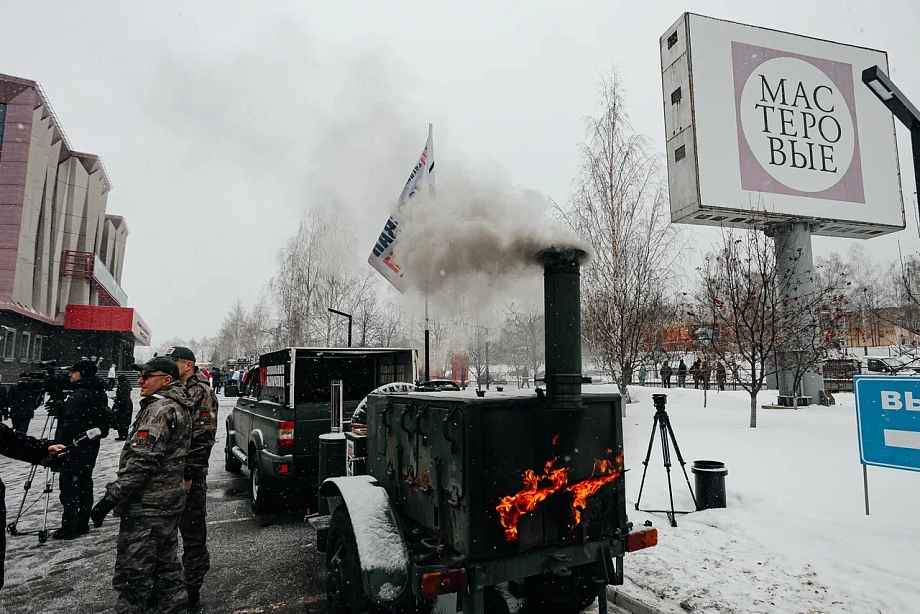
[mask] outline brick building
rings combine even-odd
[[[128,299],[120,285],[128,227],[123,217],[106,214],[107,201],[112,185],[100,156],[75,150],[68,140],[44,92],[36,82],[0,74],[0,336],[0,373],[7,382],[23,371],[35,369],[41,361],[54,359],[65,365],[84,357],[96,357],[102,370],[114,362],[119,370],[129,367],[135,345],[149,345],[150,331],[134,308],[127,307]]]

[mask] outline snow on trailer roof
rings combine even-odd
[[[290,349],[317,352],[359,353],[376,353],[400,351],[418,351],[413,348],[390,348],[368,347],[305,347],[293,346],[270,351],[265,353],[266,354],[292,350]]]
[[[506,387],[500,392],[493,389],[482,391],[486,394],[481,397],[477,396],[475,387],[469,387],[465,390],[457,391],[453,390],[421,391],[414,391],[398,394],[427,399],[433,396],[438,398],[470,400],[474,399],[481,402],[488,402],[497,398],[536,398],[535,389],[530,388],[520,389],[510,389]],[[583,386],[582,396],[589,396],[611,394],[617,394],[619,389],[614,385],[597,385],[593,386]]]

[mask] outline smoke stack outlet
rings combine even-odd
[[[546,354],[545,363],[546,405],[547,409],[566,410],[583,408],[581,392],[582,384],[591,381],[582,376],[581,341],[580,265],[588,257],[586,252],[576,248],[561,248],[554,247],[539,251],[535,257],[544,267],[545,342]]]

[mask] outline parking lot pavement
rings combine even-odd
[[[234,399],[221,397],[217,446],[212,450],[208,498],[208,541],[211,554],[211,568],[202,590],[203,611],[211,614],[234,613],[311,614],[324,612],[324,564],[314,548],[315,536],[300,511],[292,510],[270,516],[255,516],[250,509],[248,499],[248,479],[245,473],[231,474],[223,470],[224,415],[233,405]],[[90,534],[72,541],[60,542],[50,538],[42,544],[35,535],[8,536],[6,586],[0,592],[0,613],[19,614],[90,612],[111,612],[114,606],[115,593],[111,586],[115,554],[118,520],[110,516],[100,529],[92,528]],[[8,523],[15,519],[29,470],[28,465],[0,457],[0,472],[7,486]],[[115,442],[113,433],[102,442],[94,477],[95,496],[97,500],[104,494],[105,484],[114,479],[122,442]],[[37,499],[44,487],[45,472],[37,471],[26,505],[33,504],[16,526],[23,532],[38,529],[42,517],[43,501]],[[56,483],[49,504],[48,522],[51,530],[59,526],[61,510]],[[40,436],[46,417],[43,411],[31,423],[30,435]]]
[[[217,442],[211,454],[208,499],[208,542],[211,555],[211,569],[206,577],[201,596],[205,614],[318,614],[326,612],[324,579],[325,567],[321,555],[315,552],[315,534],[305,521],[302,510],[288,509],[276,515],[255,516],[249,508],[247,473],[231,474],[223,469],[224,417],[236,399],[220,396]],[[62,543],[51,538],[40,544],[35,534],[8,536],[6,586],[0,592],[0,614],[95,613],[113,612],[116,592],[111,588],[119,519],[109,516],[101,528],[91,528],[90,535]],[[0,456],[0,474],[6,484],[7,522],[14,521],[30,466]],[[104,494],[105,485],[115,477],[122,442],[115,442],[113,433],[102,442],[93,480],[96,501]],[[25,506],[31,505],[16,526],[22,533],[39,529],[44,501],[37,497],[44,488],[45,471],[37,471]],[[61,510],[56,483],[49,503],[48,526],[52,529],[59,527]],[[436,613],[445,614],[455,612],[454,596],[446,596],[439,601]],[[47,416],[42,411],[32,422],[29,434],[40,437]],[[523,614],[527,608],[512,608]],[[610,612],[622,611],[612,606]],[[596,604],[588,612],[596,612]]]

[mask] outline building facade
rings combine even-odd
[[[74,150],[43,91],[36,82],[0,74],[0,335],[0,372],[5,382],[51,358],[63,365],[82,358],[94,358],[102,370],[114,363],[117,369],[129,368],[135,345],[149,345],[150,331],[135,309],[128,307],[127,297],[120,285],[128,227],[123,217],[106,214],[108,196],[113,187],[100,156]]]

